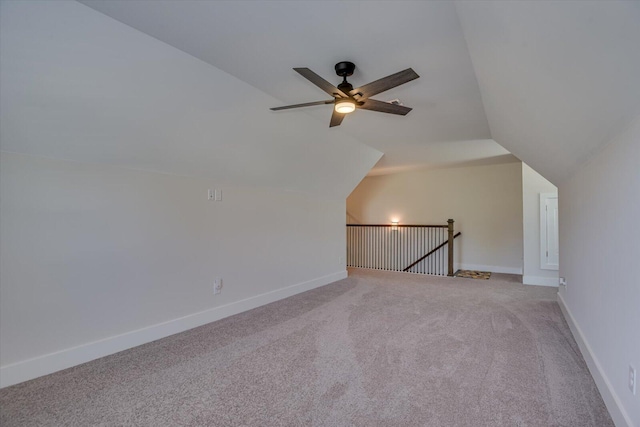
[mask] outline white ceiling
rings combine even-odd
[[[342,164],[362,155],[364,167],[380,155],[357,141],[385,152],[373,173],[385,173],[420,167],[512,161],[511,152],[556,184],[640,114],[640,1],[576,2],[511,2],[291,1],[85,1],[93,10],[75,2],[3,2],[3,98],[3,149],[189,174],[193,172],[315,192],[349,178],[327,172],[325,164]],[[307,66],[328,80],[337,83],[332,65],[341,60],[352,60],[358,67],[351,81],[357,86],[412,66],[422,77],[375,97],[382,100],[398,99],[415,110],[405,117],[358,110],[337,128],[329,129],[330,105],[283,112],[269,112],[270,106],[326,99],[327,95],[290,69]],[[5,12],[16,9],[25,20],[18,25]],[[106,126],[109,118],[118,118],[118,127]],[[65,137],[71,129],[88,130]],[[51,135],[60,137],[54,145]]]
[[[42,157],[103,164],[131,169],[148,170],[184,176],[197,176],[215,185],[264,186],[343,200],[383,154],[344,133],[334,133],[311,117],[301,114],[294,123],[268,110],[277,100],[232,76],[183,52],[74,1],[44,1],[0,1],[0,144],[1,150]]]
[[[349,79],[356,87],[411,66],[422,77],[373,98],[387,101],[397,98],[414,110],[404,117],[368,111],[358,111],[346,118],[340,128],[328,129],[331,105],[273,113],[297,122],[304,115],[310,115],[323,123],[331,133],[345,133],[385,153],[373,173],[395,172],[403,169],[490,159],[504,159],[509,152],[492,140],[475,75],[454,4],[450,2],[377,2],[355,1],[344,2],[270,1],[105,1],[83,0],[84,4],[188,53],[232,75],[281,101],[272,106],[330,99],[326,94],[292,70],[293,67],[308,67],[332,83],[340,83],[332,66],[337,62],[348,59],[356,64],[356,73]]]
[[[493,138],[552,182],[558,184],[600,147],[620,132],[640,115],[640,1],[471,1],[456,3],[476,72]]]

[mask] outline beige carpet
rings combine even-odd
[[[117,425],[166,426],[538,426],[613,426],[610,418],[555,300],[555,289],[516,284],[503,274],[484,281],[352,269],[348,279],[236,316],[39,379],[0,390],[0,424],[4,426],[64,426]]]

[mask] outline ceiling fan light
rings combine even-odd
[[[349,99],[344,99],[342,100],[336,101],[334,108],[337,113],[346,114],[353,112],[355,109],[355,102]]]

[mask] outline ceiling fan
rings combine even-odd
[[[355,64],[347,61],[336,63],[335,70],[337,75],[344,79],[337,87],[328,82],[308,68],[292,68],[297,72],[334,98],[333,100],[320,101],[270,108],[274,111],[326,104],[335,104],[329,125],[332,127],[340,125],[346,114],[353,112],[356,108],[400,115],[405,115],[410,112],[411,108],[397,104],[375,100],[370,97],[420,77],[413,69],[409,68],[354,89],[352,85],[347,82],[347,77],[352,75],[355,69]]]

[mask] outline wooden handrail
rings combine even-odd
[[[438,246],[426,254],[404,269],[403,271],[407,271],[411,268],[419,263],[449,243],[448,240],[442,243]],[[461,235],[461,232],[457,232],[453,237],[454,239]],[[448,226],[443,226],[446,227]]]

